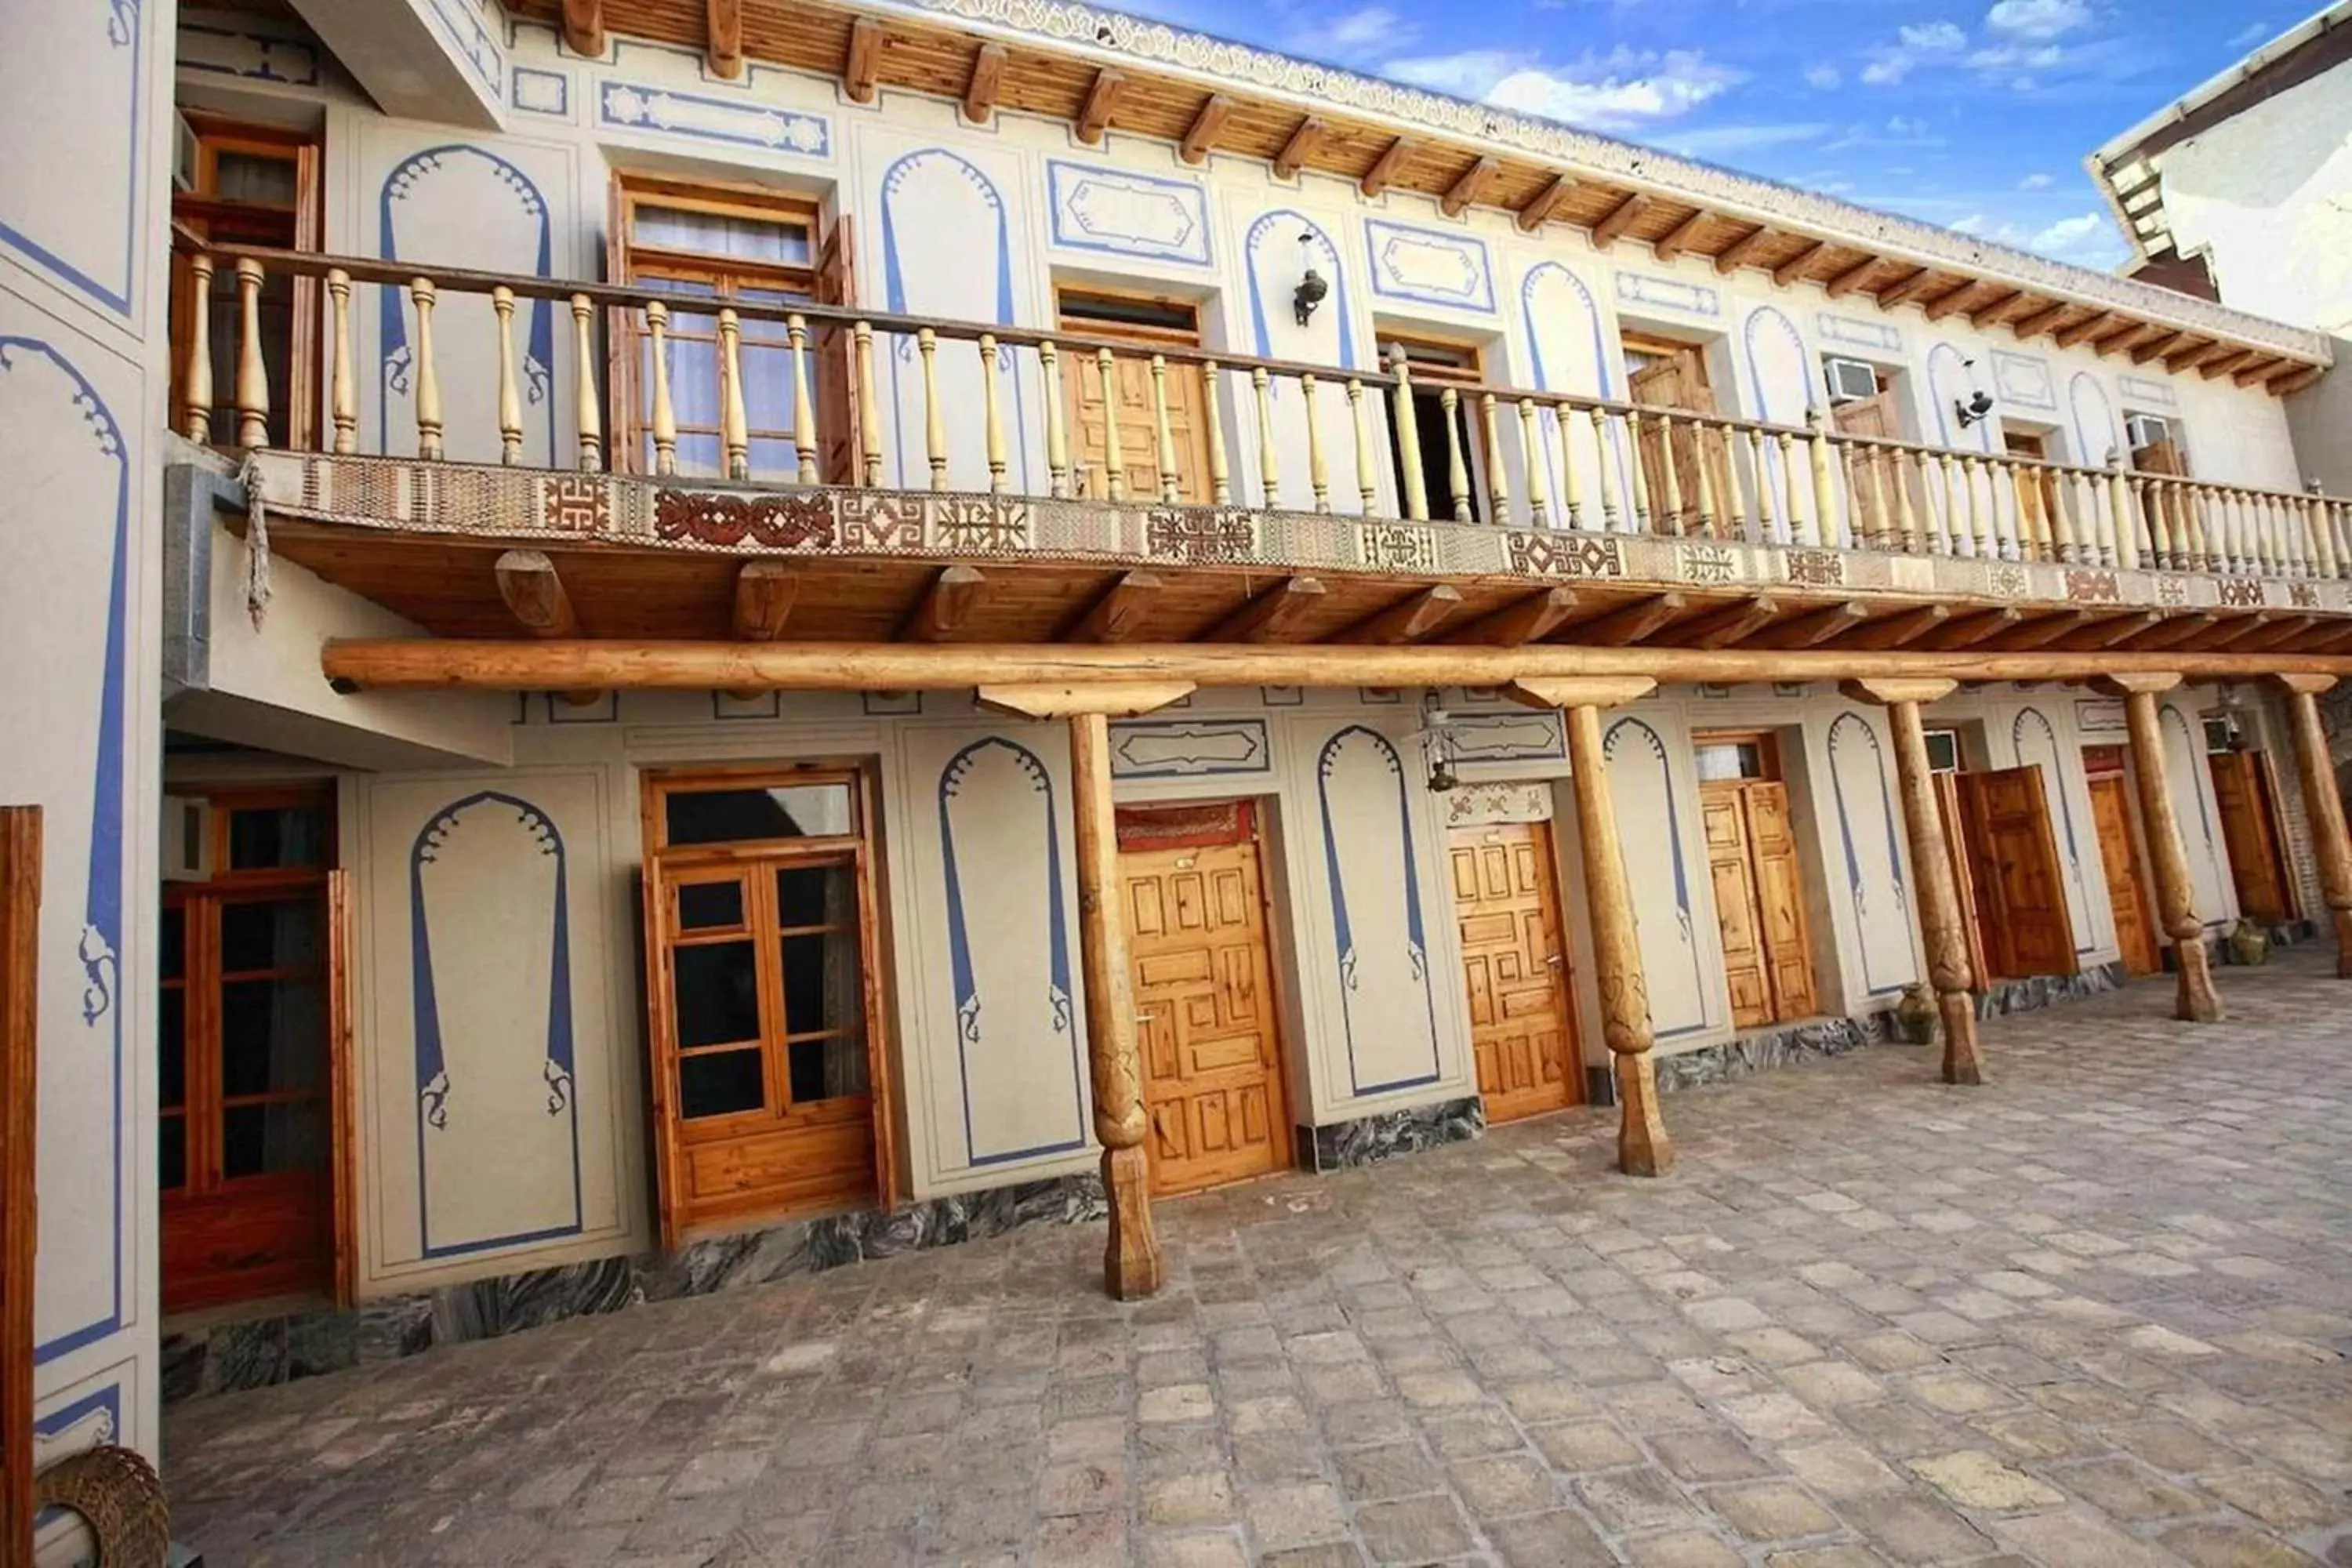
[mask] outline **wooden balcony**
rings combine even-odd
[[[196,273],[236,278],[233,429],[215,429],[214,350],[196,321],[177,416],[183,435],[244,448],[268,512],[270,549],[447,638],[904,644],[1220,644],[1677,650],[1679,679],[1795,679],[1828,654],[2001,655],[2020,679],[2158,653],[2168,668],[2247,674],[2352,653],[2352,510],[2333,498],[1998,456],[1735,419],[1500,384],[1444,388],[1439,433],[1404,358],[1351,370],[815,305],[728,305],[652,290],[288,252],[219,247],[189,256]],[[308,279],[322,299],[324,450],[275,451],[258,299],[272,272]],[[454,461],[435,315],[457,297],[487,297],[496,343],[466,345],[494,427],[461,433],[496,462]],[[402,322],[404,389],[363,448],[353,320]],[[587,374],[561,399],[545,341],[517,347],[517,315],[537,312],[578,366],[628,363],[643,428],[613,436],[604,377]],[[789,426],[756,433],[746,407],[746,356],[789,367]],[[675,338],[691,310],[716,386],[674,385]],[[540,389],[532,432],[577,454],[572,468],[526,465],[526,385]],[[1181,452],[1171,382],[1189,382],[1196,452]],[[1080,431],[1070,393],[1076,380],[1139,394],[1094,397]],[[698,433],[679,408],[716,410]]]

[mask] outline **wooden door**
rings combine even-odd
[[[1702,816],[1736,1028],[1811,1016],[1817,1004],[1801,880],[1784,784],[1777,780],[1716,781],[1702,785]]]
[[[1857,448],[1852,467],[1853,503],[1853,531],[1857,541],[1879,540],[1892,531],[1893,521],[1878,500],[1882,487],[1892,500],[1895,487],[1905,482],[1901,468],[1880,448]],[[1891,439],[1900,436],[1893,394],[1886,391],[1870,398],[1854,400],[1834,405],[1831,414],[1834,426],[1841,434]]]
[[[2021,539],[2030,543],[2039,541],[2046,544],[2054,541],[2054,520],[2059,510],[2054,479],[2047,470],[2021,466],[2012,471]],[[2042,436],[2021,432],[2004,432],[2004,446],[2010,456],[2038,460],[2047,459],[2047,441]]]
[[[2079,966],[2042,772],[2038,765],[1958,775],[1986,951],[1992,974],[2011,977],[2075,973]]]
[[[814,394],[823,482],[853,487],[862,481],[863,442],[856,387],[856,345],[851,329],[841,325],[823,325],[814,333],[816,362]],[[837,217],[820,251],[816,270],[816,300],[821,305],[842,306],[855,305],[855,253],[850,216]]]
[[[1168,350],[1198,347],[1197,317],[1190,304],[1065,294],[1060,302],[1063,329],[1089,337],[1116,339],[1134,346],[1114,353],[1108,387],[1097,353],[1075,347],[1063,351],[1061,362],[1076,484],[1095,498],[1108,497],[1109,405],[1116,398],[1124,499],[1140,501],[1160,500],[1157,392],[1150,357]],[[1198,505],[1209,501],[1205,384],[1197,364],[1165,360],[1165,396],[1180,500]]]
[[[1289,1160],[1278,1018],[1253,813],[1236,812],[1234,829],[1148,848],[1123,848],[1120,856],[1148,1116],[1152,1190],[1160,1194],[1193,1191],[1281,1170]]]
[[[1749,847],[1756,869],[1756,885],[1776,1020],[1809,1017],[1818,1010],[1798,850],[1784,783],[1759,781],[1741,786],[1748,824]]]
[[[2154,973],[2161,969],[2160,945],[2135,840],[2129,784],[2121,773],[2109,773],[2088,779],[2091,806],[2116,931],[2119,953],[2127,972],[2135,976]]]
[[[2256,921],[2279,922],[2294,918],[2294,880],[2285,861],[2273,783],[2264,765],[2264,753],[2252,751],[2215,752],[2209,756],[2220,817],[2242,915]]]
[[[1670,489],[1667,466],[1668,443],[1654,421],[1645,421],[1642,434],[1641,457],[1652,518],[1659,531],[1687,532],[1697,530],[1701,503],[1700,466],[1703,457],[1713,494],[1714,524],[1718,535],[1736,532],[1731,521],[1737,512],[1727,447],[1719,431],[1702,432],[1686,424],[1676,425],[1672,443],[1673,481]],[[1696,346],[1628,342],[1630,353],[1654,353],[1658,356],[1628,374],[1632,401],[1642,406],[1711,415],[1717,411],[1703,352]],[[1678,515],[1669,501],[1678,499],[1682,507]]]
[[[1479,1087],[1489,1122],[1500,1122],[1561,1108],[1580,1100],[1581,1062],[1569,995],[1567,948],[1562,935],[1553,837],[1549,824],[1538,822],[1455,828],[1449,849]]]
[[[1968,816],[1961,806],[1957,773],[1938,772],[1934,778],[1938,810],[1969,951],[1971,989],[1981,991],[1988,984],[1990,972],[1985,945],[1982,918],[1976,892],[1973,855]]]

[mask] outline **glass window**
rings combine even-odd
[[[1766,774],[1761,744],[1754,742],[1702,742],[1696,751],[1697,774],[1701,782],[1764,778]]]
[[[640,202],[635,209],[633,239],[637,246],[788,268],[807,268],[814,261],[811,228],[807,222],[785,218],[761,218],[744,213],[703,211]]]
[[[1930,770],[1936,773],[1957,773],[1961,771],[1961,751],[1958,731],[1947,730],[1927,730],[1924,736]]]
[[[324,805],[297,806],[231,810],[228,815],[229,829],[228,870],[255,870],[320,867],[325,863],[330,817]]]
[[[761,1037],[756,948],[747,940],[678,947],[673,951],[673,986],[678,1045],[681,1049],[754,1040]]]
[[[321,1105],[316,1099],[231,1106],[225,1112],[222,1173],[228,1179],[320,1167],[326,1163],[326,1124]]]
[[[681,884],[677,890],[679,929],[683,930],[737,929],[744,926],[743,889],[740,881],[730,881]]]
[[[221,912],[221,967],[225,974],[313,966],[322,959],[320,947],[321,911],[314,899],[298,899],[224,904]]]
[[[672,847],[847,835],[856,829],[854,798],[846,781],[803,785],[702,791],[671,791],[664,796],[667,841]]]
[[[758,1047],[684,1057],[680,1062],[680,1116],[688,1120],[761,1110],[765,1103],[762,1051]]]

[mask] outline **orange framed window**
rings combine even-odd
[[[175,226],[211,242],[314,251],[320,246],[322,199],[319,145],[314,136],[190,113],[184,117],[194,136],[186,188],[174,192],[172,214]],[[315,371],[320,307],[315,281],[270,271],[264,276],[258,301],[258,329],[270,390],[269,437],[276,447],[306,447],[315,427]],[[241,336],[240,301],[233,266],[217,265],[205,300],[214,400],[210,427],[215,442],[236,439],[236,367]],[[197,303],[185,256],[174,255],[172,291],[173,419],[176,428],[184,405],[187,351]]]

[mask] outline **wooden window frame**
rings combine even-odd
[[[268,237],[289,249],[316,252],[323,247],[322,133],[250,122],[185,110],[182,115],[197,139],[196,191],[173,193],[173,222],[207,238],[216,224],[253,223],[268,216],[286,220],[284,232]],[[287,365],[271,367],[271,405],[285,409],[289,449],[311,450],[320,425],[319,378],[323,303],[317,279],[299,277],[292,281]],[[224,152],[278,158],[294,163],[296,196],[290,207],[226,199],[214,194],[219,158]],[[171,424],[177,428],[185,402],[185,380],[194,310],[193,276],[184,255],[174,254],[172,259],[169,310]],[[215,409],[226,408],[233,399],[233,386],[215,376]],[[236,437],[215,414],[210,436],[226,445]],[[215,272],[215,291],[232,270],[224,265]],[[217,333],[213,349],[223,351]]]
[[[772,899],[772,886],[754,894],[735,927],[680,932],[669,889],[675,879],[686,881],[746,880],[749,889],[760,889],[782,866],[850,863],[858,901],[858,948],[869,1119],[873,1129],[872,1193],[885,1213],[895,1207],[899,1186],[896,1123],[898,1096],[887,1043],[896,1037],[883,971],[887,956],[886,874],[880,837],[877,769],[869,761],[838,760],[689,766],[646,770],[642,784],[642,827],[645,860],[641,881],[648,1026],[650,1105],[662,1244],[669,1251],[698,1235],[719,1233],[835,1207],[738,1211],[700,1218],[686,1202],[681,1163],[689,1143],[723,1142],[764,1129],[839,1123],[845,1113],[835,1109],[795,1117],[789,1097],[789,1035],[767,1029],[770,999],[762,980],[762,1107],[689,1121],[679,1114],[679,1063],[687,1057],[744,1047],[743,1042],[683,1049],[677,1046],[669,953],[677,946],[728,941],[766,942],[790,931],[827,930],[761,923],[760,906]],[[804,787],[844,784],[850,790],[852,829],[844,834],[675,846],[668,842],[666,805],[673,795],[762,786]]]
[[[1783,768],[1779,731],[1769,728],[1693,731],[1690,742],[1695,762],[1698,750],[1724,746],[1753,746],[1758,749],[1760,771],[1753,776],[1742,774],[1735,779],[1706,782],[1738,783],[1788,783]]]
[[[1201,300],[1179,295],[1087,284],[1056,283],[1053,292],[1058,330],[1075,334],[1198,350],[1203,345]],[[1160,310],[1170,314],[1190,317],[1190,328],[1087,315],[1083,310],[1073,313],[1071,303],[1096,300]]]
[[[352,904],[349,872],[339,865],[341,828],[335,787],[329,782],[175,786],[173,795],[205,799],[211,809],[208,879],[164,883],[161,908],[182,911],[184,955],[177,981],[157,975],[156,990],[183,993],[182,1053],[183,1097],[177,1110],[158,1110],[158,1121],[175,1116],[183,1121],[183,1184],[159,1190],[159,1225],[168,1228],[178,1213],[200,1204],[232,1201],[240,1191],[263,1194],[289,1173],[277,1171],[230,1178],[220,1170],[217,1123],[233,1105],[219,1085],[219,1052],[199,1053],[196,1043],[214,1038],[219,990],[231,975],[219,965],[216,912],[208,918],[196,911],[315,891],[321,930],[320,960],[298,973],[317,975],[324,1007],[325,1077],[313,1089],[236,1096],[235,1106],[315,1100],[323,1108],[328,1147],[317,1173],[326,1225],[320,1258],[321,1293],[348,1307],[356,1296],[357,1116],[352,1005]],[[320,810],[326,831],[316,865],[234,869],[229,854],[236,813],[303,807]],[[209,1293],[167,1307],[167,1310],[203,1310],[281,1294],[268,1290],[250,1295]],[[238,981],[299,976],[274,970],[233,972]]]
[[[1463,394],[1458,409],[1465,424],[1463,458],[1469,482],[1470,504],[1474,520],[1494,522],[1504,521],[1486,516],[1491,504],[1486,472],[1490,433],[1485,404],[1476,394],[1487,385],[1488,342],[1480,339],[1454,337],[1424,331],[1376,328],[1376,338],[1382,346],[1403,351],[1416,392],[1438,395],[1450,387]],[[1423,473],[1432,515],[1450,515],[1449,480],[1445,473]],[[1392,468],[1401,468],[1402,458],[1392,420],[1390,437]],[[1463,358],[1464,364],[1415,357],[1416,349]],[[1402,476],[1400,470],[1393,474],[1402,495]]]

